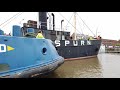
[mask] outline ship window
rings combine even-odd
[[[43,48],[42,51],[43,54],[46,54],[47,50],[46,48]]]

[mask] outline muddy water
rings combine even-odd
[[[115,54],[107,53],[101,53],[103,54],[99,54],[97,57],[93,58],[79,60],[67,61],[52,73],[43,77],[44,78],[120,78],[120,54],[116,54],[115,52]]]

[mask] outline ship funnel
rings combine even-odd
[[[40,29],[43,30],[47,30],[47,12],[39,12],[39,17]]]
[[[52,12],[53,20],[53,30],[55,30],[55,16]]]

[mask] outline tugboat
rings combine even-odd
[[[21,30],[22,30],[20,26],[14,25],[13,28],[12,36],[8,36],[4,35],[3,30],[0,30],[0,77],[3,78],[23,78],[34,77],[39,75],[43,75],[49,73],[53,71],[57,68],[62,64],[64,63],[64,58],[60,56],[59,55],[56,50],[54,46],[52,41],[49,39],[42,39],[32,38],[28,36],[31,32],[32,31],[34,31],[34,28],[32,27],[27,28],[27,33],[25,37],[22,36],[22,34]]]

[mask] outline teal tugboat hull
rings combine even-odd
[[[58,55],[58,54],[54,46],[53,45],[51,40],[47,39],[43,39],[29,38],[22,37],[6,36],[2,36],[1,34],[0,39],[0,77],[15,78],[20,78],[33,77],[37,75],[43,75],[47,73],[49,73],[53,71],[57,68],[63,63],[64,63],[64,58]]]

